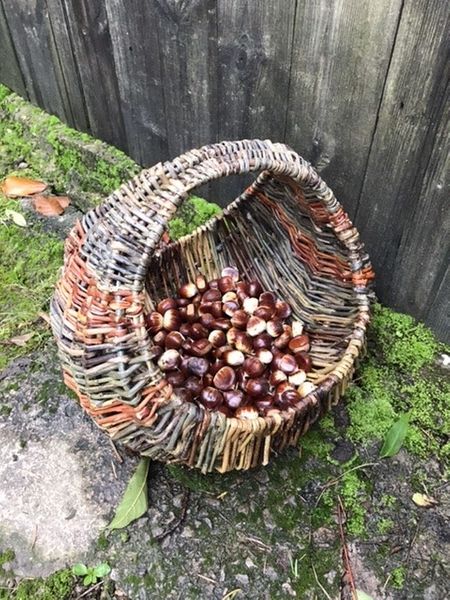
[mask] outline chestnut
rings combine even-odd
[[[153,342],[157,345],[163,347],[165,344],[165,340],[167,336],[168,335],[166,331],[162,330],[155,334],[153,338]]]
[[[268,321],[267,320],[266,328],[267,332],[271,337],[276,338],[280,336],[283,332],[283,324],[281,320],[279,319],[273,319]]]
[[[231,325],[236,328],[245,329],[246,326],[249,318],[249,316],[244,310],[240,309],[239,309],[235,311],[231,317]]]
[[[231,324],[229,320],[230,319],[222,318],[218,318],[213,321],[212,326],[215,329],[219,329],[225,331],[229,330],[231,328]]]
[[[276,314],[277,317],[281,319],[286,319],[290,317],[292,313],[292,309],[288,303],[280,300],[277,300],[275,304]]]
[[[190,376],[185,380],[184,385],[184,386],[192,392],[194,396],[198,396],[201,392],[204,386],[200,378],[194,376]]]
[[[180,307],[183,308],[193,301],[193,298],[192,300],[187,298],[176,298],[177,307],[180,308]]]
[[[249,282],[248,287],[249,295],[253,297],[259,297],[263,290],[261,285],[257,280],[253,280]]]
[[[270,373],[269,381],[271,386],[276,387],[281,383],[286,381],[287,379],[287,375],[282,371],[278,369],[275,370]]]
[[[197,314],[197,307],[192,303],[191,303],[186,306],[185,311],[185,317],[187,321],[192,322],[196,320],[198,315]]]
[[[266,328],[266,321],[260,318],[255,316],[251,316],[247,324],[246,331],[251,337],[255,337],[260,334],[264,332]]]
[[[217,289],[211,288],[204,293],[202,299],[202,303],[220,301],[221,299],[221,294],[219,290]]]
[[[251,338],[244,332],[239,330],[236,337],[234,344],[236,349],[244,353],[249,354],[252,352],[253,347]]]
[[[275,307],[276,305],[276,296],[274,292],[272,291],[265,291],[267,292],[262,292],[259,297],[259,301],[261,305],[265,305]]]
[[[201,292],[205,291],[207,288],[207,283],[206,279],[203,275],[199,274],[196,277],[195,282],[197,289]]]
[[[265,396],[269,391],[269,383],[267,379],[261,378],[255,379],[249,379],[245,384],[245,390],[249,396],[254,397]]]
[[[165,349],[179,349],[182,345],[186,338],[178,331],[171,331],[166,335],[165,340]]]
[[[316,386],[311,382],[309,381],[305,381],[304,383],[299,386],[297,390],[300,397],[303,398],[305,397],[316,390]]]
[[[208,330],[200,323],[195,323],[191,325],[191,330],[190,337],[195,340],[204,339],[202,338],[207,338],[209,334]]]
[[[188,338],[189,339],[185,339],[182,344],[182,348],[185,353],[190,354],[192,353],[192,348],[194,343],[192,339]]]
[[[298,352],[295,356],[296,361],[299,368],[303,370],[307,373],[311,371],[312,367],[312,362],[311,357],[307,354],[303,352]],[[154,339],[154,340],[156,344],[156,335]]]
[[[202,403],[206,408],[211,409],[217,409],[223,402],[223,397],[222,393],[218,390],[212,387],[205,387],[202,391],[200,395],[200,399]]]
[[[226,352],[224,356],[225,360],[227,364],[234,367],[236,366],[240,366],[244,364],[245,358],[244,354],[241,351],[237,350],[231,350],[227,352]]]
[[[157,307],[157,311],[161,314],[163,315],[167,310],[177,308],[177,303],[175,299],[171,298],[165,298],[158,303]]]
[[[306,375],[305,371],[301,370],[299,370],[294,373],[290,375],[288,379],[289,383],[297,387],[304,383],[306,380]]]
[[[187,362],[188,371],[194,375],[201,377],[206,374],[210,366],[210,364],[208,360],[204,358],[200,357],[190,357]]]
[[[293,373],[298,369],[297,364],[295,359],[292,355],[288,354],[284,354],[280,359],[278,364],[278,368],[282,371],[289,375]]]
[[[263,319],[264,320],[269,321],[272,317],[274,313],[273,307],[272,307],[265,305],[259,305],[253,313],[254,315]]]
[[[245,282],[238,282],[236,285],[236,293],[238,298],[242,303],[245,299],[245,298],[249,297],[249,293],[248,286]]]
[[[304,327],[302,322],[297,320],[293,320],[291,325],[292,331],[292,337],[296,337],[302,335]]]
[[[241,332],[236,328],[232,327],[227,331],[226,335],[227,343],[233,345],[234,345],[238,337]]]
[[[170,384],[175,387],[178,387],[184,384],[186,379],[185,373],[179,370],[172,370],[167,372],[166,371],[165,377],[169,384]]]
[[[179,294],[181,298],[189,299],[192,298],[197,295],[198,291],[198,290],[195,284],[191,282],[188,282],[180,287],[179,290]]]
[[[265,365],[270,365],[273,359],[273,355],[271,351],[267,349],[263,348],[256,350],[256,357]]]
[[[174,349],[170,349],[163,352],[158,361],[158,365],[162,371],[168,371],[174,369],[179,365],[181,361],[181,357],[178,351]]]
[[[151,348],[151,358],[154,359],[158,358],[163,354],[164,350],[161,346],[155,345],[155,346]]]
[[[282,333],[273,342],[274,345],[277,349],[282,350],[286,349],[288,346],[289,342],[291,338],[291,331],[290,327],[284,326],[284,329]]]
[[[235,312],[239,309],[239,305],[238,302],[234,301],[227,301],[223,303],[222,307],[223,313],[227,316],[232,317]]]
[[[215,348],[214,355],[216,358],[220,358],[224,357],[226,353],[234,349],[233,348],[231,345],[227,344],[216,349]]]
[[[270,349],[273,340],[270,335],[266,333],[262,333],[254,338],[253,341],[253,347],[255,350],[264,349]]]
[[[223,393],[225,403],[230,409],[235,410],[242,406],[244,404],[245,398],[243,392],[239,390],[228,390]]]
[[[218,389],[223,391],[231,389],[234,385],[236,381],[236,375],[234,370],[229,366],[224,366],[214,375],[213,382],[214,386]]]
[[[227,276],[222,276],[219,280],[218,284],[219,290],[223,293],[229,292],[230,291],[234,291],[235,286],[235,282],[234,281],[231,277]]]
[[[221,277],[230,277],[233,281],[234,282],[238,282],[239,280],[239,270],[234,266],[228,266],[224,268],[223,268],[221,273]]]
[[[221,318],[223,313],[223,308],[222,303],[219,299],[219,301],[215,301],[211,303],[211,314],[216,318]]]
[[[236,410],[236,417],[248,420],[254,419],[258,418],[258,411],[253,406],[249,405],[244,405]]]
[[[190,390],[185,387],[178,387],[173,390],[173,392],[175,397],[180,401],[184,403],[188,402],[192,402],[193,398],[193,394]]]
[[[209,334],[208,339],[214,348],[218,348],[225,345],[227,340],[224,332],[220,330],[212,330]]]
[[[201,315],[200,319],[200,323],[206,328],[210,329],[212,326],[215,319],[215,317],[210,313],[206,313]]]
[[[211,289],[218,289],[219,281],[219,279],[217,278],[213,279],[211,279],[208,283],[208,287]]]
[[[222,301],[223,303],[228,302],[238,302],[238,299],[236,293],[233,291],[228,291],[230,292],[226,292],[222,297]]]
[[[257,358],[253,356],[245,358],[243,365],[243,369],[247,375],[248,375],[252,378],[258,378],[264,373],[265,369],[265,365]]]
[[[171,308],[166,310],[163,316],[163,322],[164,328],[168,331],[173,331],[178,330],[181,324],[181,317],[178,310]]]
[[[211,351],[213,347],[211,343],[205,338],[197,340],[193,343],[191,348],[191,352],[194,356],[203,357],[207,355]]]
[[[148,329],[150,334],[154,334],[162,330],[163,326],[163,315],[158,312],[153,312],[148,315],[147,320]]]
[[[252,315],[258,307],[259,305],[257,298],[251,297],[249,297],[244,299],[243,304],[243,308],[246,313],[250,315]]]
[[[259,412],[264,414],[264,413],[272,407],[274,403],[274,396],[271,394],[267,394],[257,400],[256,399],[255,405]]]
[[[201,317],[204,314],[211,314],[212,308],[212,302],[203,302],[199,305],[198,309],[198,313]]]
[[[191,324],[187,323],[183,323],[180,325],[179,332],[186,337],[190,337],[191,333]]]
[[[214,376],[219,370],[227,364],[225,360],[221,359],[216,359],[214,363],[212,363],[209,369],[208,373],[209,373]]]
[[[300,352],[308,352],[310,348],[309,336],[303,334],[292,338],[289,343],[288,347],[294,354]]]

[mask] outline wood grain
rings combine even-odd
[[[0,1],[0,81],[6,85],[11,89],[24,97],[28,97],[24,81],[16,53],[15,45],[11,38],[9,29],[2,3]]]

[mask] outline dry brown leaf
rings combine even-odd
[[[34,207],[36,211],[45,216],[56,216],[61,215],[70,203],[70,199],[68,197],[60,196],[36,196],[33,200]]]
[[[419,493],[415,493],[412,497],[413,502],[418,506],[426,508],[429,508],[434,506],[438,504],[438,501],[434,498],[425,494]]]
[[[33,333],[30,333],[21,335],[8,339],[8,343],[18,346],[22,346],[20,347],[26,346],[27,342],[33,337]]]
[[[6,177],[1,186],[1,191],[8,197],[14,198],[17,197],[28,196],[42,192],[47,188],[47,184],[43,182],[15,176]]]

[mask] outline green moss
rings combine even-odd
[[[382,518],[378,521],[377,528],[379,533],[382,534],[386,534],[390,532],[393,528],[394,526],[394,522],[392,519],[388,518]]]
[[[12,93],[12,91],[4,85],[0,84],[0,101],[4,100],[6,97]]]
[[[430,331],[410,317],[377,305],[375,305],[373,326],[369,334],[369,352],[359,371],[356,382],[348,391],[346,395],[351,423],[346,433],[352,441],[364,444],[382,440],[394,421],[403,413],[410,412],[410,423],[404,446],[418,456],[425,457],[431,453],[443,458],[448,457],[447,441],[450,430],[450,385],[432,363],[440,346]]]
[[[391,586],[397,589],[402,589],[404,585],[406,576],[406,569],[404,566],[400,566],[391,571],[390,577],[390,582]]]
[[[221,209],[216,205],[196,196],[190,196],[183,204],[177,213],[177,215],[169,224],[169,234],[172,239],[177,239],[189,234],[214,216],[220,213]]]
[[[0,576],[6,576],[6,572],[3,566],[7,563],[9,563],[15,559],[15,554],[13,550],[11,549],[7,549],[0,553]]]
[[[59,268],[62,263],[63,244],[60,240],[36,230],[32,231],[27,228],[21,228],[13,224],[3,223],[0,228],[0,342],[4,342],[0,359],[0,368],[4,367],[11,358],[21,355],[40,344],[49,334],[49,330],[38,318],[38,312],[48,310],[48,303]],[[11,337],[31,333],[33,337],[24,348],[6,343]],[[17,208],[13,201],[0,198],[0,218],[6,208]]]
[[[13,590],[9,596],[11,600],[67,600],[72,597],[72,593],[75,586],[76,580],[69,569],[56,572],[45,579],[40,578],[21,581],[17,587]]]

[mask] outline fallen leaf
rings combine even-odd
[[[406,413],[401,416],[392,426],[387,433],[382,447],[380,451],[380,458],[388,458],[393,456],[398,453],[403,443],[408,429],[409,421],[409,414]]]
[[[142,516],[148,510],[147,487],[147,478],[149,467],[149,459],[144,457],[140,461],[136,470],[128,484],[122,499],[116,510],[115,516],[108,526],[109,529],[118,529],[126,527],[128,524]]]
[[[369,596],[368,594],[361,590],[358,590],[356,591],[357,595],[357,600],[373,600],[372,596]]]
[[[43,182],[15,176],[7,176],[1,186],[1,191],[8,197],[15,198],[13,197],[29,196],[34,194],[43,192],[47,188],[47,184]]]
[[[7,341],[11,344],[23,347],[24,346],[26,346],[27,342],[33,337],[33,333],[27,333],[29,334],[25,334],[11,338]]]
[[[6,209],[5,211],[5,215],[7,218],[11,218],[13,222],[17,225],[21,227],[26,227],[27,223],[25,217],[20,213],[16,211],[10,209]]]
[[[425,494],[419,493],[415,493],[412,497],[413,502],[418,506],[426,508],[429,508],[434,506],[438,504],[438,501],[434,498]]]
[[[67,197],[59,196],[36,196],[33,200],[34,207],[36,211],[45,216],[57,216],[63,213],[65,209],[70,203],[70,199]]]

